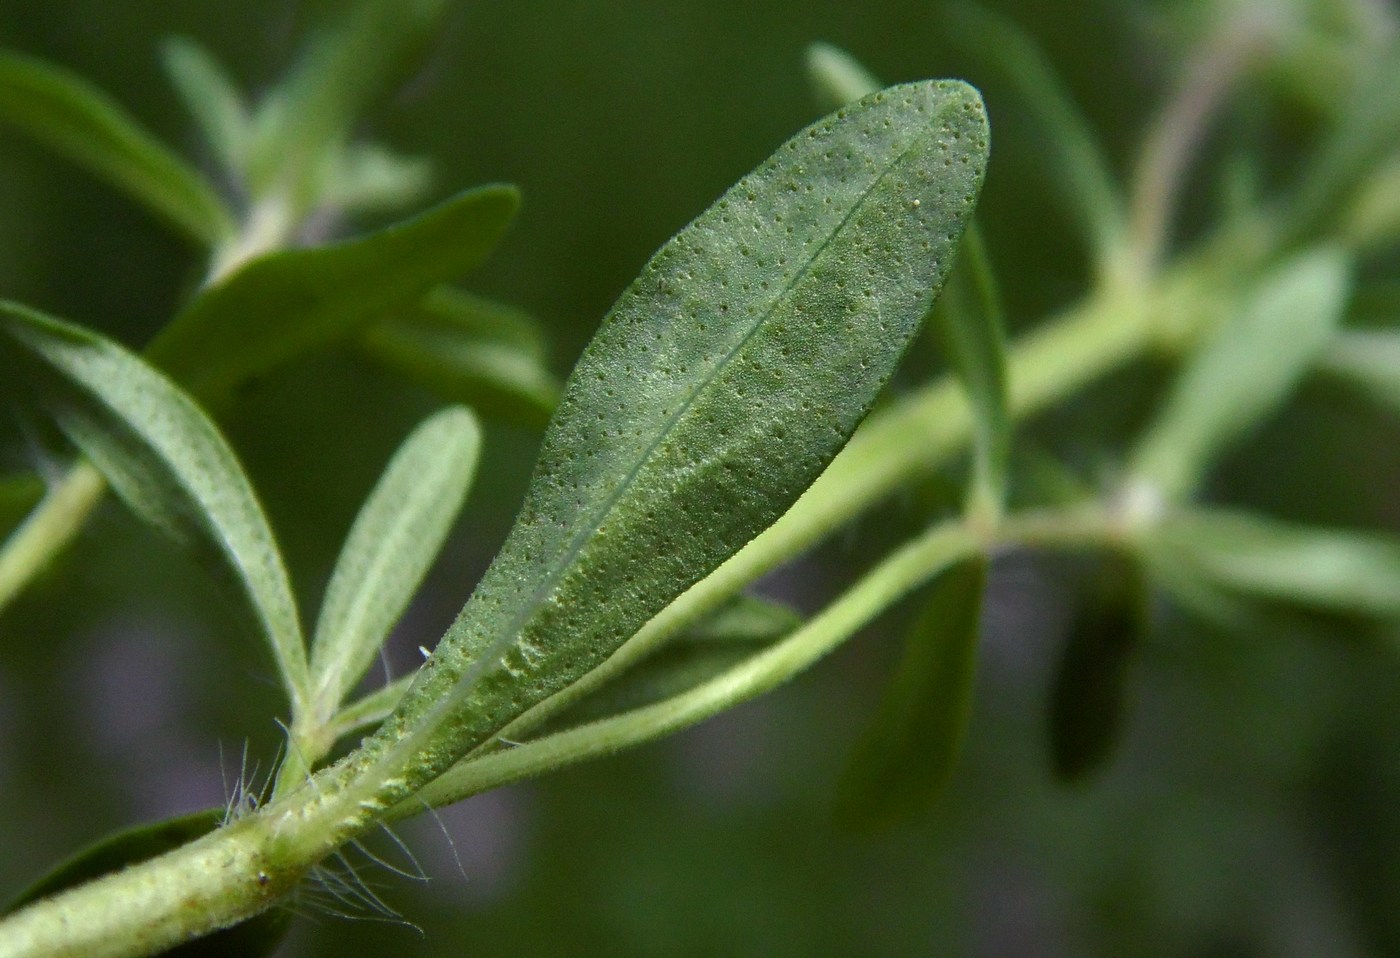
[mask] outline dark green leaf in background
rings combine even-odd
[[[351,336],[390,308],[412,301],[436,285],[456,279],[479,264],[494,249],[518,207],[518,192],[509,186],[489,186],[467,191],[424,213],[368,235],[317,248],[288,250],[259,257],[203,292],[151,343],[146,356],[197,395],[215,398],[230,387],[309,350]]]
[[[232,233],[232,218],[214,191],[191,167],[157,140],[107,94],[68,71],[28,57],[0,51],[0,121],[23,130],[27,135],[137,199],[201,244],[212,246]]]
[[[20,523],[35,505],[44,497],[45,485],[38,476],[30,474],[21,474],[0,478],[0,539]]]
[[[410,764],[420,781],[435,775],[523,711],[596,667],[655,613],[777,518],[824,468],[863,417],[916,331],[950,265],[977,198],[988,152],[985,116],[978,93],[961,82],[932,81],[895,87],[873,95],[801,132],[660,250],[610,313],[569,379],[516,526],[478,589],[370,750],[392,748],[390,765]],[[420,755],[413,755],[440,726],[451,730]]]
[[[1129,680],[1132,662],[1149,626],[1149,597],[1143,573],[1136,561],[1125,556],[1104,556],[1080,598],[1055,673],[1050,696],[1049,723],[1052,765],[1056,775],[1066,783],[1082,780],[1105,765],[1121,737],[1130,706]]]
[[[958,760],[970,717],[987,568],[986,558],[979,557],[958,563],[938,577],[926,590],[920,609],[905,641],[903,654],[874,719],[858,743],[840,783],[837,810],[838,820],[855,829],[884,828],[928,810],[947,786]]]
[[[489,416],[505,418],[536,426],[546,422],[557,401],[560,385],[548,369],[544,337],[537,322],[521,309],[441,286],[411,305],[395,310],[390,318],[368,328],[359,342],[363,353],[448,400],[467,404]]]

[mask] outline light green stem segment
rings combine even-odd
[[[0,612],[37,575],[43,571],[61,548],[78,533],[107,486],[102,476],[89,462],[81,461],[51,487],[44,499],[6,541],[0,552]]]

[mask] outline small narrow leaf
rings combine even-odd
[[[1060,198],[1068,204],[1068,212],[1079,221],[1082,232],[1102,263],[1116,257],[1126,225],[1126,209],[1122,194],[1107,161],[1088,124],[1049,61],[1035,41],[1010,19],[975,4],[957,4],[949,9],[950,35],[1008,80],[1038,126],[1044,149],[1045,166]]]
[[[17,54],[0,52],[0,122],[8,123],[149,207],[196,241],[211,247],[232,232],[232,219],[221,200],[194,170],[157,140],[101,90],[66,70]]]
[[[1373,170],[1378,159],[1393,151],[1400,140],[1400,46],[1368,66],[1367,72],[1337,123],[1304,169],[1287,221],[1291,236],[1301,239],[1316,235],[1325,219],[1347,209],[1346,201],[1359,183]]]
[[[178,817],[117,832],[98,841],[61,863],[10,902],[3,913],[12,912],[41,899],[176,849],[215,830],[222,822],[225,810],[218,808]],[[290,928],[291,911],[281,908],[273,908],[237,925],[161,952],[162,958],[264,958],[275,951]]]
[[[1376,533],[1314,527],[1281,522],[1260,516],[1217,509],[1197,508],[1172,514],[1156,525],[1144,540],[1145,555],[1154,563],[1159,555],[1227,593],[1279,601],[1324,610],[1393,619],[1400,618],[1400,539]]]
[[[1189,495],[1220,451],[1280,405],[1331,340],[1343,315],[1350,286],[1348,257],[1336,249],[1322,248],[1297,255],[1268,274],[1236,315],[1191,357],[1174,385],[1163,410],[1136,450],[1129,471],[1169,499]]]
[[[294,702],[300,699],[306,687],[306,660],[296,607],[275,539],[245,473],[216,427],[190,398],[140,358],[92,332],[10,303],[0,303],[0,348],[14,354],[32,378],[38,401],[134,511],[188,548],[217,560],[217,565],[232,571],[246,594]]]
[[[1080,781],[1101,768],[1111,756],[1127,719],[1130,667],[1149,625],[1147,588],[1139,565],[1131,559],[1114,556],[1104,560],[1075,612],[1052,685],[1049,722],[1052,763],[1056,775],[1065,782]]]
[[[543,426],[556,405],[560,386],[546,365],[544,339],[535,320],[522,310],[442,286],[415,304],[396,310],[390,318],[371,326],[358,341],[364,354],[448,400],[467,404],[486,415],[515,420],[531,426]]]
[[[392,681],[348,704],[338,711],[331,725],[331,738],[336,741],[352,733],[378,725],[393,712],[411,684],[415,675],[409,674]]]
[[[995,520],[1005,503],[1011,443],[1011,423],[1006,362],[1006,346],[1000,302],[991,266],[976,223],[964,235],[962,250],[934,314],[938,319],[950,361],[969,399],[973,414],[973,473],[968,505],[972,514]]]
[[[733,669],[736,665],[778,641],[803,623],[800,615],[790,607],[743,594],[664,645],[623,674],[564,711],[533,733],[534,737],[614,716],[677,696]]]
[[[854,829],[883,828],[925,811],[942,794],[957,764],[970,717],[980,623],[987,569],[986,559],[977,556],[949,568],[926,591],[927,597],[908,635],[902,657],[873,722],[859,742],[839,786],[837,818]]]
[[[809,76],[821,108],[825,111],[833,110],[858,100],[879,90],[883,86],[863,65],[847,52],[832,45],[818,42],[808,46],[806,58]]]
[[[1342,379],[1363,392],[1373,401],[1400,414],[1400,330],[1347,330],[1337,335],[1323,355],[1320,364],[1323,370]]]
[[[274,253],[252,261],[225,280],[205,290],[164,329],[146,352],[149,359],[194,393],[214,397],[238,383],[314,348],[353,335],[391,308],[413,300],[440,283],[453,280],[475,267],[494,249],[519,204],[517,190],[504,186],[488,186],[466,192],[422,214],[368,235],[332,245]]]
[[[443,770],[529,707],[591,671],[659,610],[781,515],[831,460],[869,408],[918,328],[953,258],[979,191],[987,153],[985,114],[975,90],[955,81],[928,81],[883,90],[801,132],[660,250],[615,306],[574,370],[550,427],[520,517],[497,558],[397,712],[368,745],[362,761],[381,761],[400,771],[394,787],[408,790]]]
[[[288,78],[271,92],[256,115],[249,173],[254,194],[260,196],[275,192],[288,197],[297,208],[308,209],[318,204],[324,176],[367,107],[388,95],[436,37],[445,0],[357,0],[353,3],[332,5],[335,15],[316,25],[308,52]]]
[[[424,158],[401,156],[377,144],[362,143],[352,145],[343,150],[328,176],[321,198],[324,205],[346,212],[366,212],[392,209],[406,206],[418,200],[427,192],[432,180],[432,164]]]
[[[238,89],[208,51],[192,40],[182,37],[171,37],[162,46],[162,58],[167,74],[189,113],[198,125],[207,144],[215,156],[229,172],[241,175],[249,140],[251,121],[249,111]]]
[[[470,410],[458,407],[444,410],[422,423],[400,447],[359,513],[343,547],[330,580],[312,642],[311,681],[320,711],[328,717],[364,674],[431,566],[462,506],[475,471],[480,447],[480,428]]]

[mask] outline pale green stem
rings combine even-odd
[[[44,498],[8,538],[0,550],[0,610],[4,609],[24,587],[48,566],[62,546],[79,532],[87,517],[100,499],[105,488],[104,477],[90,464],[82,460],[50,488]]]
[[[1171,223],[1187,173],[1210,124],[1257,49],[1262,39],[1260,25],[1247,18],[1221,31],[1188,65],[1182,84],[1149,129],[1135,171],[1128,232],[1131,265],[1128,280],[1143,281],[1156,270],[1167,243]]]

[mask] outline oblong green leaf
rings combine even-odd
[[[513,187],[494,185],[467,191],[422,214],[367,235],[331,245],[272,253],[252,261],[196,298],[152,341],[147,357],[196,394],[209,397],[314,348],[354,334],[390,308],[415,299],[437,284],[454,280],[480,263],[495,247],[518,207],[519,195]]]
[[[1046,164],[1057,196],[1067,204],[1067,211],[1076,218],[1088,243],[1102,263],[1112,259],[1120,248],[1126,222],[1126,204],[1099,143],[1063,83],[1038,44],[1013,21],[980,5],[960,3],[948,8],[950,35],[1008,80],[1038,126]]]
[[[822,110],[828,111],[836,109],[878,91],[883,86],[862,64],[846,51],[830,44],[818,42],[808,46],[806,57],[809,77]]]
[[[1226,446],[1281,404],[1334,336],[1344,311],[1350,287],[1350,259],[1334,248],[1319,248],[1296,255],[1267,275],[1237,313],[1188,361],[1173,387],[1160,414],[1135,451],[1128,471],[1168,498],[1190,495],[1215,456]]]
[[[1104,766],[1120,738],[1129,708],[1130,667],[1149,626],[1148,593],[1140,566],[1132,559],[1116,556],[1103,559],[1071,620],[1065,645],[1057,666],[1051,690],[1049,724],[1052,766],[1057,777],[1066,782],[1080,781]]]
[[[875,717],[857,745],[841,781],[837,805],[837,819],[855,829],[883,828],[928,809],[943,791],[955,769],[970,718],[987,564],[982,556],[953,565],[928,587],[923,605],[906,640],[904,652]]]
[[[251,131],[251,115],[246,103],[233,82],[205,48],[186,37],[170,37],[162,44],[162,61],[168,76],[192,118],[196,121],[209,148],[229,172],[241,174]]]
[[[615,306],[575,368],[547,434],[521,515],[497,558],[401,706],[364,754],[405,771],[398,784],[407,789],[442,770],[520,713],[594,668],[654,614],[778,517],[829,462],[870,407],[927,311],[949,267],[979,191],[988,147],[985,115],[977,91],[956,81],[928,81],[884,90],[803,130],[659,251]],[[439,727],[444,737],[417,754]]]
[[[1218,509],[1195,508],[1173,513],[1152,528],[1143,540],[1144,553],[1150,563],[1162,558],[1188,570],[1215,587],[1233,593],[1326,610],[1392,619],[1400,617],[1400,539],[1377,533],[1297,525],[1250,514]]]
[[[419,425],[397,451],[358,514],[335,565],[312,639],[311,682],[316,698],[315,707],[328,718],[363,675],[421,583],[459,513],[475,473],[481,441],[480,427],[471,411],[454,406],[438,413]]]
[[[363,353],[446,399],[472,406],[484,415],[497,416],[535,426],[544,425],[556,404],[561,386],[546,365],[544,339],[535,320],[523,310],[447,287],[438,287],[416,303],[395,311],[391,317],[368,328],[359,341]]]
[[[1400,412],[1400,330],[1346,330],[1336,336],[1322,357],[1320,365],[1323,370],[1342,379],[1362,391],[1373,401],[1395,412]]]
[[[970,402],[973,413],[973,472],[969,498],[970,512],[994,519],[1005,505],[1012,435],[1004,326],[999,296],[985,246],[974,223],[964,235],[962,250],[935,312],[951,364]]]
[[[13,912],[30,903],[168,852],[211,832],[222,824],[225,810],[219,808],[177,817],[120,831],[99,840],[61,863],[10,901],[4,912]],[[159,953],[166,958],[262,958],[274,952],[290,928],[291,912],[283,908],[273,908],[237,925]]]
[[[68,71],[25,56],[0,51],[0,118],[141,202],[196,241],[211,247],[233,232],[232,219],[216,193],[193,169],[156,139],[104,92]]]
[[[249,600],[293,701],[299,700],[306,687],[306,659],[297,610],[278,547],[257,498],[236,457],[214,425],[192,399],[142,359],[95,333],[13,304],[0,302],[0,347],[17,354],[15,364],[31,376],[37,399],[133,510],[181,544],[232,572]]]

